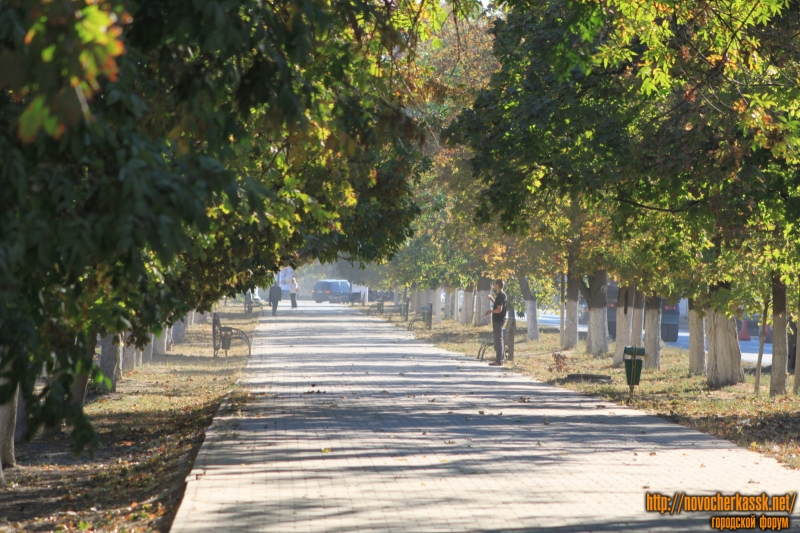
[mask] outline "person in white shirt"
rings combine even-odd
[[[297,295],[299,291],[299,287],[296,281],[296,278],[292,278],[290,285],[290,289],[291,309],[297,309]]]

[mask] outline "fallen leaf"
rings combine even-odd
[[[321,451],[323,453],[330,453],[332,451],[331,448],[322,448]]]

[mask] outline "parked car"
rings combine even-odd
[[[661,337],[664,342],[674,342],[678,341],[680,312],[677,304],[672,304],[662,297]]]
[[[677,342],[679,331],[679,324],[680,312],[677,304],[670,303],[662,297],[661,337],[664,342]],[[610,338],[615,339],[616,335],[616,308],[618,293],[618,286],[616,282],[610,282],[607,290],[608,306],[608,325]],[[634,302],[630,302],[631,307]]]
[[[610,281],[607,287],[607,317],[609,336],[611,339],[615,339],[616,333],[616,308],[618,292],[618,283],[614,281]],[[589,320],[589,310],[582,295],[579,295],[579,324],[588,324]]]
[[[351,285],[349,281],[345,280],[320,280],[315,283],[311,292],[312,299],[317,303],[321,303],[325,301],[332,302],[349,302],[351,298]]]

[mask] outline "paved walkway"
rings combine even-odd
[[[775,494],[800,489],[800,473],[783,467],[774,460],[643,413],[538,382],[414,340],[410,334],[376,318],[367,318],[343,306],[302,302],[299,311],[281,310],[277,320],[270,316],[261,324],[246,382],[256,397],[239,411],[222,409],[211,427],[188,481],[185,497],[172,528],[173,533],[209,531],[320,532],[470,532],[709,531],[709,513],[662,515],[644,510],[645,492],[711,494],[718,491]]]

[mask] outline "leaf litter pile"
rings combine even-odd
[[[102,395],[90,390],[85,409],[99,435],[99,446],[92,452],[75,457],[70,450],[71,442],[68,432],[56,435],[39,433],[32,441],[17,446],[17,468],[5,469],[7,485],[0,489],[0,533],[21,531],[30,532],[60,531],[123,532],[168,531],[183,495],[187,475],[220,402],[231,390],[247,360],[247,348],[234,345],[227,356],[212,357],[210,324],[194,324],[187,332],[185,341],[174,346],[167,357],[154,357],[153,362],[124,375],[115,393]],[[252,339],[258,319],[232,313],[220,313],[221,323],[245,330]],[[221,311],[234,310],[231,304]]]
[[[652,413],[693,429],[731,441],[737,445],[772,456],[793,468],[800,468],[800,397],[789,395],[776,398],[769,398],[770,368],[762,369],[760,396],[754,396],[754,368],[745,368],[745,382],[719,389],[709,389],[704,376],[689,376],[688,351],[666,347],[662,352],[662,369],[658,371],[647,369],[642,372],[641,385],[636,387],[632,407]],[[603,358],[585,354],[585,344],[582,340],[574,351],[560,351],[558,330],[540,327],[540,341],[529,341],[524,327],[518,328],[515,337],[515,360],[511,367],[516,371],[554,385],[597,395],[618,404],[625,404],[629,392],[623,368],[611,368],[611,353]],[[440,347],[474,357],[483,341],[491,338],[491,328],[463,325],[451,320],[443,320],[441,324],[434,324],[430,332],[418,327],[414,332],[418,339],[434,343]],[[611,376],[611,384],[565,379],[571,374]],[[790,389],[794,378],[790,376],[787,383]],[[613,341],[610,348],[613,354]]]

